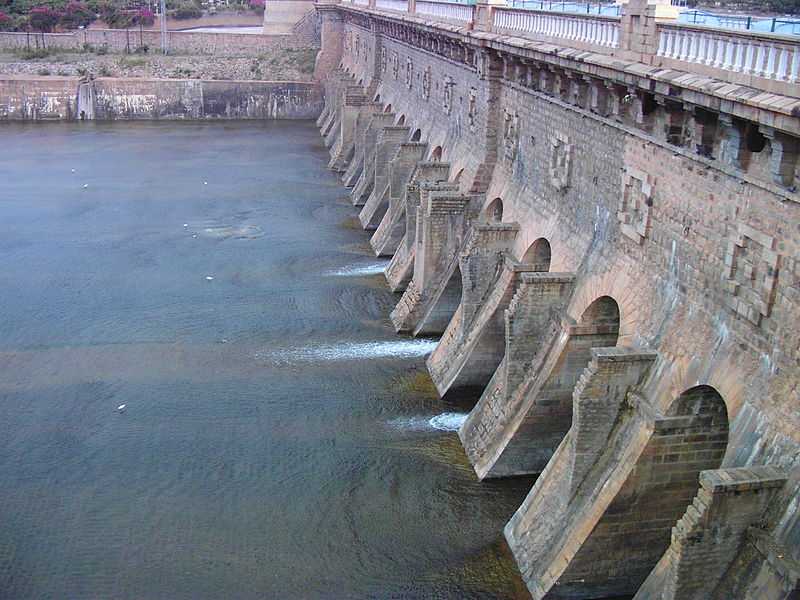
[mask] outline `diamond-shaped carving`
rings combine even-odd
[[[627,166],[622,181],[622,191],[617,215],[622,233],[640,245],[648,234],[651,218],[650,213],[653,203],[651,178],[646,172]]]
[[[505,158],[510,162],[514,161],[517,155],[519,135],[519,116],[516,112],[512,113],[505,109],[504,110],[503,145]]]
[[[569,186],[571,170],[572,146],[565,135],[557,132],[551,139],[551,150],[550,167],[549,171],[551,184],[558,190],[564,190]]]
[[[474,132],[476,128],[477,102],[477,92],[476,88],[472,87],[469,91],[468,102],[468,123],[470,131]]]
[[[431,70],[428,66],[423,73],[422,84],[422,98],[427,101],[430,97],[431,77]]]
[[[451,114],[452,107],[453,89],[455,85],[455,81],[449,76],[445,76],[443,84],[443,108],[447,114]]]
[[[727,304],[734,312],[756,325],[760,324],[762,318],[769,317],[774,300],[780,262],[780,256],[775,250],[775,239],[744,224],[739,224],[738,236],[728,242],[725,258],[727,285],[728,291]]]

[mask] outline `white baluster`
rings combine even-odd
[[[687,60],[690,62],[697,62],[698,41],[699,37],[695,32],[689,34],[689,42],[687,52]]]
[[[788,83],[797,83],[800,78],[800,52],[796,47],[791,50],[791,66],[789,72]]]
[[[712,65],[716,68],[722,68],[725,61],[726,40],[718,35],[716,43],[716,56]]]
[[[748,41],[745,46],[746,50],[744,56],[742,72],[749,75],[753,73],[754,61],[754,45]]]
[[[714,64],[714,52],[716,49],[714,45],[717,41],[716,37],[712,35],[708,35],[704,37],[706,42],[703,54],[703,61],[706,65],[710,65]]]
[[[755,52],[755,62],[754,75],[761,77],[765,76],[765,65],[767,58],[767,48],[766,44],[761,43],[756,45]]]
[[[665,56],[667,39],[666,31],[662,30],[659,33],[659,43],[657,51],[657,55],[663,57]]]
[[[764,74],[767,78],[776,78],[776,68],[778,56],[780,52],[780,49],[774,46],[770,46],[767,50],[767,59],[766,70]]]

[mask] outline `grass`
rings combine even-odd
[[[144,57],[138,56],[122,56],[117,60],[119,68],[126,68],[143,67],[148,64],[148,59]]]

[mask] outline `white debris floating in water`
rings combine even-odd
[[[117,409],[120,412],[124,412],[126,408],[126,404],[122,404],[118,406]]]
[[[184,223],[183,226],[185,228],[187,228],[189,226],[188,223]]]
[[[207,281],[211,281],[215,278],[212,276],[206,276],[205,280],[206,279]]]
[[[83,187],[85,189],[89,187],[88,184],[84,184]]]
[[[350,277],[375,275],[384,273],[390,261],[383,261],[385,262],[380,262],[363,265],[349,265],[333,271],[326,272],[325,275],[330,276],[341,276]]]

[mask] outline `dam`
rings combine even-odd
[[[688,24],[669,17],[667,3],[629,0],[615,12],[570,12],[484,1],[470,4],[424,0],[291,1],[272,9],[319,32],[319,47],[311,83],[7,76],[0,84],[0,118],[67,123],[3,123],[0,132],[16,150],[0,167],[5,270],[1,469],[0,597],[69,597],[530,598],[537,600],[791,600],[800,593],[800,396],[797,385],[800,362],[800,41],[793,35]],[[48,178],[41,178],[42,148],[47,148]]]
[[[351,0],[316,5],[322,20],[322,47],[317,67],[325,88],[325,109],[317,122],[330,154],[329,168],[340,173],[376,256],[388,257],[387,284],[399,297],[390,317],[398,334],[441,337],[426,366],[441,398],[472,398],[459,435],[477,480],[510,483],[525,475],[537,479],[503,532],[531,596],[537,600],[633,597],[639,600],[668,599],[795,598],[798,590],[798,299],[798,152],[800,148],[800,45],[796,38],[692,27],[663,20],[657,4],[630,0],[618,16],[564,13],[480,2],[473,6],[421,0]]]

